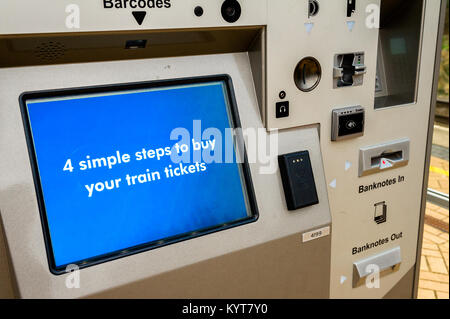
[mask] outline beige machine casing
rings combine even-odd
[[[225,22],[220,14],[221,0],[171,0],[171,8],[149,9],[142,25],[137,25],[129,9],[103,9],[103,1],[4,0],[0,4],[0,277],[0,297],[45,298],[117,297],[134,298],[410,298],[416,295],[424,208],[424,192],[430,149],[430,120],[434,113],[435,67],[445,1],[427,0],[423,1],[415,96],[413,102],[375,109],[375,89],[380,30],[365,26],[372,6],[390,9],[383,0],[358,0],[355,12],[347,18],[345,0],[319,0],[320,8],[318,15],[308,18],[308,0],[240,0],[243,16],[233,24]],[[278,152],[269,158],[274,164],[278,154],[309,150],[320,204],[295,211],[287,211],[280,173],[262,174],[265,163],[249,163],[260,217],[256,222],[86,268],[80,271],[81,287],[76,289],[66,288],[67,274],[57,276],[50,273],[18,96],[24,92],[209,75],[228,74],[232,78],[242,128],[260,128],[266,138],[278,136]],[[360,149],[403,139],[409,140],[409,158],[406,163],[393,169],[359,177]],[[365,108],[365,129],[363,137],[331,142],[332,110],[357,105]],[[362,86],[333,88],[334,55],[364,51],[366,71]],[[314,57],[321,65],[320,84],[310,92],[301,92],[294,83],[294,71],[301,58]],[[363,266],[372,263],[383,266],[378,289],[363,284],[367,274]],[[275,104],[280,101],[280,91],[284,91],[290,104],[290,117],[276,119]],[[375,204],[385,201],[388,211],[387,221],[378,225],[374,220]],[[76,4],[80,14],[80,28],[67,28],[66,19],[73,11],[65,9]],[[134,50],[124,50],[126,40],[148,39],[148,48]],[[360,193],[360,187],[396,178],[396,184]],[[307,241],[308,232],[325,229],[324,237]],[[356,253],[355,249],[367,246],[386,238],[385,242]],[[203,6],[204,16],[194,16],[194,6]],[[248,151],[257,147],[246,142]]]

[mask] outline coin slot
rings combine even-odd
[[[299,62],[296,67],[294,74],[294,80],[296,85],[298,89],[304,92],[309,92],[315,89],[318,85],[321,79],[321,75],[322,73],[320,64],[315,58],[311,57],[306,57]]]

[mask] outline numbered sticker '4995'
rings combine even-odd
[[[303,242],[307,242],[313,240],[323,237],[328,236],[330,233],[330,226],[328,226],[323,228],[314,230],[303,234]]]

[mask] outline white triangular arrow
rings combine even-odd
[[[335,178],[329,185],[330,187],[335,188],[336,188],[337,184],[337,182]]]
[[[345,163],[345,171],[348,171],[351,167],[352,166],[351,162],[347,161]]]
[[[340,280],[340,284],[343,284],[347,279],[347,277],[345,276],[341,276]]]
[[[355,23],[355,21],[347,21],[346,24],[347,22],[347,26],[350,32],[353,30]]]
[[[314,23],[305,23],[305,27],[308,34],[311,32],[314,25]]]
[[[385,169],[393,167],[393,165],[391,161],[385,158],[382,158],[380,162],[380,169]]]

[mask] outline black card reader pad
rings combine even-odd
[[[319,203],[310,159],[308,151],[303,151],[299,152],[293,153],[278,156],[278,159],[281,177],[285,194],[288,210],[294,210],[314,205]]]

